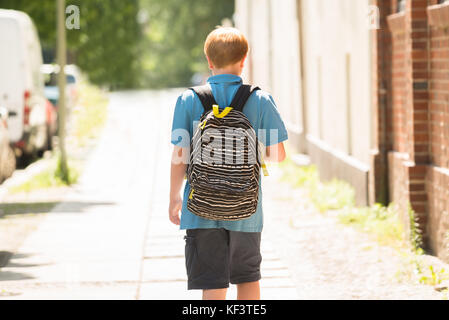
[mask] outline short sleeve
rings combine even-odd
[[[274,100],[271,95],[267,93],[261,92],[260,97],[260,102],[261,114],[260,125],[258,131],[259,140],[266,146],[270,146],[278,144],[288,139],[288,134],[284,123],[278,110]]]
[[[190,146],[190,134],[191,116],[192,118],[191,111],[192,108],[188,108],[186,100],[185,94],[178,97],[174,111],[172,126],[171,135],[171,143],[176,146],[185,148]]]

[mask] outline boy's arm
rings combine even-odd
[[[266,153],[264,157],[264,160],[271,162],[281,162],[285,159],[286,155],[284,146],[283,142],[274,145],[266,147]]]
[[[187,148],[183,148],[176,146],[174,146],[171,163],[170,188],[169,216],[170,221],[176,225],[180,225],[180,221],[179,212],[182,207],[182,199],[180,195],[181,187],[182,187],[187,165],[187,161],[188,155]]]
[[[286,155],[283,142],[288,139],[288,133],[272,96],[266,92],[260,90],[256,92],[260,99],[260,105],[259,109],[261,114],[260,124],[258,130],[263,130],[258,134],[262,134],[260,138],[265,146],[263,158],[269,162],[282,162],[286,157]]]

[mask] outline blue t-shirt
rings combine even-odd
[[[244,113],[252,125],[260,141],[266,146],[275,145],[288,139],[287,131],[271,95],[261,90],[257,90],[249,98],[243,110]],[[231,231],[252,232],[261,232],[263,225],[262,196],[262,191],[260,187],[259,191],[259,199],[256,213],[247,219],[236,221],[215,221],[202,218],[194,214],[187,209],[187,201],[190,190],[190,184],[186,182],[183,195],[183,203],[181,213],[181,218],[180,229],[186,229],[209,228],[224,228]],[[178,99],[175,108],[172,127],[172,135],[171,140],[172,144],[185,148],[190,146],[190,140],[193,136],[193,127],[197,125],[200,118],[204,111],[204,109],[197,95],[191,90],[186,90]],[[207,81],[210,85],[216,101],[221,109],[229,106],[237,90],[242,83],[241,77],[230,74],[223,74],[210,77]]]

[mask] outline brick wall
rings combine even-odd
[[[436,166],[449,168],[449,100],[449,34],[448,30],[449,26],[449,16],[446,28],[443,27],[431,26],[429,43],[430,49],[430,86],[429,90],[430,98],[430,115],[429,113],[431,143],[430,147],[431,151],[431,162]]]
[[[426,194],[428,198],[428,233],[432,235],[430,239],[430,247],[440,256],[449,262],[449,251],[447,237],[449,229],[449,3],[438,6],[436,0],[430,3],[436,6],[428,7],[429,26],[429,61],[428,65],[429,75],[429,107],[427,118],[429,128],[428,132],[430,143],[429,149],[430,155],[430,163],[426,176]]]
[[[425,181],[426,165],[428,161],[428,135],[427,120],[419,117],[427,113],[427,17],[426,12],[427,0],[407,1],[404,12],[396,12],[397,1],[390,1],[392,11],[387,15],[388,27],[391,37],[391,86],[389,94],[391,96],[390,119],[387,129],[388,148],[389,186],[389,200],[398,204],[401,210],[402,220],[406,226],[410,226],[409,215],[409,204],[413,210],[423,232],[424,244],[428,244],[429,235],[427,231],[427,198],[425,192]]]
[[[388,136],[391,131],[391,79],[391,35],[388,29],[386,16],[391,10],[391,2],[388,0],[375,0],[371,3],[378,7],[380,15],[379,20],[379,29],[372,30],[372,82],[373,86],[372,91],[372,106],[373,110],[372,119],[372,144],[369,184],[369,195],[370,203],[378,202],[383,204],[387,204],[389,200],[388,177],[388,166],[387,151],[391,149],[390,140]]]
[[[448,247],[446,234],[449,230],[449,3],[439,5],[437,0],[407,0],[404,12],[397,12],[397,0],[377,0],[372,2],[379,7],[382,19],[386,20],[386,28],[374,31],[373,43],[374,77],[373,85],[374,123],[375,135],[372,167],[374,182],[370,186],[374,201],[380,200],[382,195],[387,194],[387,202],[391,201],[400,205],[403,221],[407,226],[410,222],[408,216],[408,204],[414,211],[424,235],[425,246],[441,258],[449,260]]]
[[[405,15],[406,14],[401,13],[390,16],[388,20],[390,29],[392,33],[392,38],[391,83],[391,94],[392,100],[391,113],[390,115],[392,119],[388,130],[391,136],[393,150],[404,153],[409,152],[407,122],[408,115],[407,113],[408,109],[406,105],[407,103],[407,86],[406,88],[407,79],[406,54]]]
[[[427,171],[426,182],[427,180],[426,187],[429,206],[428,225],[428,232],[430,235],[429,244],[435,254],[446,261],[449,261],[449,251],[447,235],[449,228],[449,177],[449,173],[447,169],[446,170],[439,167],[432,167]]]

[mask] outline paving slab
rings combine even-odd
[[[0,285],[3,290],[0,299],[190,299],[201,299],[201,290],[188,291],[184,254],[184,232],[168,221],[169,172],[170,166],[170,126],[174,103],[180,90],[163,92],[118,92],[111,95],[107,125],[97,146],[91,153],[78,185],[46,216],[37,229],[25,241],[0,274]],[[279,255],[270,238],[263,234],[262,247],[262,298],[273,299],[294,299],[298,296],[289,269]],[[236,285],[230,285],[228,299],[236,299]],[[149,126],[149,119],[158,119]]]

